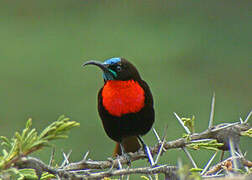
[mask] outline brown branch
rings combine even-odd
[[[232,161],[235,159],[241,160],[239,161],[245,166],[250,167],[252,166],[252,162],[248,160],[247,160],[243,157],[234,157],[236,158],[231,157],[227,159],[221,162],[220,162],[212,167],[212,168],[205,173],[205,175],[208,175],[213,174],[217,172],[222,169],[225,169],[229,171],[232,171],[233,169]]]
[[[155,167],[130,168],[128,170],[127,168],[118,170],[119,169],[114,169],[112,168],[106,171],[97,172],[87,169],[84,171],[72,170],[68,169],[58,169],[50,167],[38,159],[31,157],[22,157],[18,163],[19,168],[36,168],[36,172],[40,175],[45,171],[55,175],[57,175],[62,178],[69,179],[81,180],[82,179],[100,179],[106,177],[118,176],[134,174],[143,174],[147,175],[158,174],[164,174],[171,179],[175,178],[179,178],[177,176],[177,172],[178,168],[174,166],[163,165]],[[232,164],[231,162],[234,158],[231,157],[219,163],[212,167],[209,171],[205,173],[204,177],[214,177],[210,174],[214,174],[223,168],[229,171],[232,171]],[[240,160],[244,166],[251,167],[252,162],[245,159],[246,158],[240,157],[235,157]]]
[[[15,166],[19,168],[34,168],[39,176],[45,171],[59,176],[60,177],[68,177],[72,179],[98,178],[123,175],[134,174],[138,173],[145,174],[150,174],[163,173],[170,176],[172,171],[174,174],[177,170],[177,168],[173,166],[163,165],[164,166],[153,167],[135,168],[115,170],[114,168],[119,168],[119,163],[123,165],[128,163],[127,159],[122,156],[118,157],[115,159],[110,159],[103,161],[86,160],[86,155],[82,161],[76,162],[68,164],[58,169],[50,167],[41,161],[35,158],[27,157],[20,157],[19,161],[15,163]],[[226,134],[230,138],[230,133],[239,136],[242,131],[249,130],[250,126],[246,124],[226,124],[222,125],[218,125],[201,133],[195,133],[191,135],[187,138],[180,138],[176,140],[163,143],[163,147],[166,151],[167,149],[182,148],[191,143],[191,140],[214,139],[221,141]],[[129,153],[132,162],[137,160],[147,158],[144,152],[142,149],[135,153]],[[158,143],[151,149],[152,155],[159,153],[162,143]],[[251,165],[251,162],[243,158],[243,164],[247,166]],[[96,172],[99,169],[107,169],[110,168],[108,171]],[[221,139],[219,139],[220,135],[219,134],[220,132],[222,135]],[[216,165],[217,168],[221,165]]]
[[[92,172],[88,170],[83,172],[84,171],[79,171],[67,169],[58,169],[50,167],[40,160],[33,157],[22,157],[18,163],[15,164],[19,167],[17,168],[35,168],[38,175],[39,174],[40,175],[45,171],[58,176],[61,177],[73,179],[95,179],[113,176],[117,176],[133,174],[144,174],[149,175],[154,174],[158,174],[162,173],[168,175],[169,177],[176,176],[175,172],[177,171],[177,167],[173,166],[164,165],[156,167],[147,167],[139,168],[121,169],[120,170],[114,169],[109,169],[108,171],[98,172]],[[81,175],[76,173],[82,173]]]
[[[135,168],[116,170],[110,170],[103,172],[94,173],[86,175],[74,175],[75,178],[84,179],[100,179],[106,177],[118,176],[134,174],[143,174],[147,175],[158,174],[164,174],[172,179],[175,179],[171,177],[177,177],[176,173],[177,169],[178,168],[174,166],[162,165],[164,166],[154,167],[149,167]],[[73,177],[72,173],[70,176],[72,179]],[[72,175],[72,177],[71,176]]]
[[[223,125],[219,125],[212,128],[201,133],[197,133],[190,135],[188,139],[185,138],[180,138],[176,140],[171,141],[164,143],[163,148],[167,150],[168,149],[182,148],[191,143],[191,142],[187,139],[193,140],[210,139],[215,139],[219,142],[223,142],[223,137],[225,137],[228,139],[230,134],[240,136],[240,133],[249,129],[250,127],[249,125],[245,124],[225,124],[225,126]],[[77,162],[68,164],[68,165],[64,167],[64,169],[69,170],[90,169],[104,169],[112,167],[112,166],[117,168],[118,166],[118,159],[111,159],[104,161],[84,160]],[[137,160],[146,158],[146,156],[143,150],[142,149],[137,152],[133,153],[129,153],[132,162]],[[163,143],[158,143],[152,148],[150,148],[151,150],[152,155],[156,154],[159,152],[161,144]],[[119,156],[121,157],[118,157],[121,164],[124,165],[128,163],[127,158],[126,160],[123,156]],[[227,142],[224,142],[224,147],[228,146]],[[225,132],[229,136],[225,136]],[[221,133],[222,136],[218,135]]]
[[[91,178],[95,179],[97,178],[101,178],[113,176],[117,176],[133,174],[144,174],[148,175],[157,174],[165,174],[169,176],[170,177],[176,176],[175,172],[177,171],[177,167],[164,165],[163,166],[155,167],[151,168],[153,167],[134,168],[128,169],[116,170],[112,171],[102,172],[90,175]],[[87,176],[88,177],[89,179],[89,176]]]

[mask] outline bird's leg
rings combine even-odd
[[[148,158],[149,162],[152,167],[155,166],[155,165],[152,155],[148,146],[144,143],[143,139],[139,136],[138,137],[138,138],[141,143]]]
[[[126,152],[121,142],[120,145],[121,151],[123,158],[124,156],[127,161],[127,163],[130,167],[131,163],[131,160],[129,154],[127,153]]]

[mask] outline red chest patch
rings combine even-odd
[[[112,115],[120,117],[124,114],[131,113],[139,112],[143,107],[145,98],[144,94],[144,90],[142,88],[137,82],[133,80],[123,81],[114,81],[110,80],[112,81],[107,81],[103,88],[102,93],[103,102],[102,100],[103,105],[108,112]]]

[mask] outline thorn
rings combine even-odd
[[[129,180],[130,174],[125,175],[123,174],[122,174],[119,179],[119,180],[123,180],[124,178],[124,176],[126,176],[126,180]],[[129,170],[130,166],[129,165],[124,169]]]
[[[183,164],[181,158],[179,157],[177,161],[178,165],[178,167],[179,169],[183,167]]]
[[[250,171],[250,169],[246,166],[244,166],[245,169],[248,174]]]
[[[83,173],[89,175],[90,175],[91,170],[89,169],[81,169],[79,170],[68,170],[68,172],[77,173]]]
[[[239,146],[238,149],[238,154],[241,156],[238,156],[244,158],[244,156]]]
[[[52,148],[52,149],[50,158],[48,166],[50,166],[48,167],[52,166],[53,160],[54,162],[55,152],[55,147]]]
[[[215,139],[200,139],[196,140],[192,140],[190,141],[191,143],[200,142],[204,142],[213,140]]]
[[[160,143],[165,143],[165,141],[167,134],[168,125],[166,124],[164,131],[163,138],[162,137],[162,142]],[[166,152],[166,149],[163,147],[162,151],[165,152]],[[164,146],[164,145],[163,144],[163,146]],[[162,153],[161,152],[161,154],[162,154]]]
[[[186,127],[180,117],[174,112],[174,114],[178,120],[179,122],[185,130],[187,133],[187,134],[191,134],[190,130]]]
[[[65,166],[67,164],[69,164],[69,160],[68,162],[69,157],[72,152],[72,151],[71,149],[67,155],[63,152],[64,161],[63,162],[60,167],[61,168]]]
[[[240,154],[236,151],[235,150],[235,155],[240,158],[244,157],[242,156],[244,155]]]
[[[229,127],[239,124],[241,122],[237,122],[235,123],[231,123],[225,126],[222,126],[222,127],[211,130],[211,132],[215,132]]]
[[[106,172],[109,173],[111,173],[114,167],[115,163],[115,161],[112,161],[111,166]]]
[[[239,119],[241,124],[243,124],[244,123],[241,117]]]
[[[205,173],[209,167],[216,156],[218,152],[217,150],[208,162],[206,166],[205,166],[203,170],[200,174],[202,177],[203,173],[204,175]]]
[[[127,180],[129,180],[130,175],[127,175]]]
[[[87,151],[84,156],[82,161],[86,161],[87,158],[89,154],[89,151]]]
[[[223,174],[219,174],[222,173],[223,169],[223,168],[219,170],[216,174],[216,176],[226,176]],[[215,176],[214,174],[213,176]]]
[[[233,158],[234,170],[236,171],[238,168],[238,164],[235,153],[236,152],[235,149],[234,144],[232,138],[230,138],[229,141],[229,146],[231,157]]]
[[[157,164],[161,155],[163,151],[163,147],[165,142],[165,136],[164,138],[158,152],[156,159],[154,164]]]
[[[152,180],[152,179],[151,175],[148,175],[149,179]]]
[[[120,171],[122,169],[122,165],[119,159],[117,157],[118,167]]]
[[[196,164],[188,150],[187,151],[186,147],[184,147],[182,148],[185,153],[191,162],[194,168],[198,168]]]
[[[158,141],[158,143],[162,143],[161,142],[160,138],[156,130],[155,129],[154,127],[153,129],[154,135],[155,135]]]
[[[138,138],[141,143],[148,158],[149,162],[152,168],[155,164],[151,153],[151,152],[148,146],[144,143],[143,139],[142,139],[139,135]]]
[[[245,154],[242,153],[240,148],[238,148],[239,154],[237,151],[236,154],[237,156],[242,159],[246,159],[245,158],[247,152],[243,153]],[[250,171],[248,167],[247,166],[243,164],[243,168],[247,171],[245,172],[249,172]]]
[[[155,165],[152,155],[148,146],[146,144],[144,148],[145,150],[147,155],[150,163],[152,168],[154,165],[155,167]]]
[[[208,129],[211,129],[213,126],[214,110],[215,106],[215,93],[213,93],[212,101],[211,106],[210,118],[209,123]]]
[[[243,156],[246,157],[247,153],[247,151],[246,151]]]
[[[245,123],[247,123],[249,119],[252,114],[252,109],[246,118],[244,122]]]
[[[167,123],[164,130],[163,138],[162,139],[166,138],[168,126]]]

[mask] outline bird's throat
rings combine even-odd
[[[102,91],[102,101],[103,105],[105,108],[111,115],[119,117],[125,114],[138,112],[144,107],[144,103],[145,99],[144,91],[137,81],[132,80],[124,81],[112,80],[108,80],[105,84]]]

